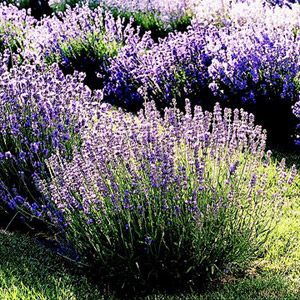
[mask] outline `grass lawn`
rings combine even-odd
[[[0,231],[0,299],[33,300],[54,299],[68,300],[75,299],[105,299],[114,298],[103,294],[102,290],[93,284],[77,270],[73,269],[60,258],[28,236],[15,233]],[[266,255],[260,260],[256,262],[253,268],[245,278],[237,279],[230,276],[224,278],[220,284],[212,284],[205,293],[199,294],[192,293],[173,296],[169,295],[155,295],[144,298],[149,300],[180,299],[202,300],[206,299],[217,300],[243,299],[247,300],[258,299],[279,299],[300,299],[300,196],[296,195],[285,209],[282,219],[271,235],[266,250]],[[290,160],[296,162],[299,169],[300,165],[299,156],[289,156]],[[298,176],[300,189],[300,180]]]
[[[90,284],[84,276],[75,273],[72,269],[67,267],[60,257],[58,257],[30,238],[28,236],[0,231],[0,300],[32,300],[57,299],[61,300],[86,299],[101,299],[100,291]]]

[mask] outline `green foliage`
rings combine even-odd
[[[228,279],[229,282],[225,283],[218,287],[211,285],[205,293],[196,293],[177,295],[176,296],[164,295],[149,296],[144,298],[144,300],[178,300],[182,299],[187,300],[252,300],[279,300],[283,299],[288,300],[298,300],[300,296],[300,288],[292,284],[283,276],[276,276],[267,273],[267,274],[255,276],[256,277],[250,276],[248,278],[240,279],[234,278]]]
[[[88,59],[96,61],[101,61],[104,63],[106,63],[107,58],[117,55],[119,49],[122,45],[121,43],[114,40],[112,41],[107,41],[104,37],[104,35],[101,31],[96,33],[95,32],[87,33],[84,39],[80,38],[66,41],[59,44],[59,49],[58,53],[52,54],[45,59],[49,63],[53,63],[55,62],[67,64],[69,63],[78,65],[79,63],[83,64],[84,60]]]
[[[126,22],[130,22],[131,17],[133,20],[133,24],[140,27],[141,34],[143,34],[147,31],[151,31],[152,36],[156,41],[160,37],[164,37],[168,35],[168,33],[176,30],[183,31],[191,24],[191,19],[192,19],[191,15],[187,13],[182,16],[176,17],[169,22],[165,22],[161,17],[160,12],[144,11],[128,11],[120,9],[115,7],[110,7],[112,8],[107,8],[113,15],[115,18],[119,17],[124,18]]]
[[[231,183],[225,183],[228,172],[227,164],[214,161],[211,157],[207,157],[204,180],[206,188],[198,194],[197,202],[200,210],[196,216],[181,203],[191,200],[197,178],[184,155],[177,158],[180,164],[187,167],[188,185],[184,190],[178,191],[175,186],[169,186],[166,191],[153,187],[146,171],[150,165],[139,171],[137,177],[141,178],[140,182],[133,182],[125,163],[107,165],[108,173],[114,179],[113,183],[107,182],[106,189],[112,191],[116,189],[121,193],[114,196],[123,200],[129,195],[128,201],[133,209],[120,208],[121,212],[113,208],[112,201],[109,194],[106,198],[95,192],[102,206],[95,204],[90,206],[88,215],[65,206],[64,215],[69,224],[66,228],[66,238],[90,265],[93,271],[106,280],[112,280],[113,284],[150,289],[166,285],[184,285],[188,282],[195,284],[228,272],[243,270],[259,255],[266,238],[278,220],[281,201],[275,202],[274,193],[278,192],[277,182],[279,178],[275,165],[264,166],[262,161],[257,163],[250,154],[240,154],[234,158],[239,160],[241,164],[236,174],[229,179]],[[249,184],[251,177],[251,169],[254,165],[260,176],[265,177],[252,194]],[[73,198],[81,205],[85,205],[79,192],[72,191]],[[171,208],[178,204],[180,211],[179,215],[171,209],[166,211],[165,206]],[[90,182],[82,182],[83,186],[89,186]],[[139,212],[138,207],[143,207],[144,213]],[[285,197],[290,193],[291,187],[286,192]],[[235,196],[230,197],[230,188]],[[89,219],[95,220],[90,225]],[[96,190],[96,183],[92,184]],[[105,174],[97,174],[105,177]],[[136,162],[131,162],[134,166]]]

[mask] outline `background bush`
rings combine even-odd
[[[296,119],[293,115],[291,107],[298,99],[299,56],[294,54],[300,46],[298,33],[293,33],[290,29],[268,28],[259,24],[243,27],[227,26],[220,28],[214,25],[204,26],[196,22],[193,27],[185,33],[172,35],[158,44],[154,44],[142,52],[139,45],[124,48],[112,61],[110,69],[111,76],[104,88],[108,101],[135,110],[142,105],[145,98],[156,101],[159,107],[169,106],[175,98],[182,108],[186,97],[190,98],[193,104],[200,104],[210,109],[215,101],[221,101],[232,107],[243,107],[255,113],[258,119],[270,132],[270,141],[274,144],[288,144],[296,124]],[[283,123],[278,123],[279,117]]]
[[[112,57],[116,56],[120,48],[134,40],[139,38],[131,24],[124,25],[120,18],[116,20],[111,14],[107,13],[100,7],[92,11],[88,6],[68,10],[56,16],[44,19],[41,24],[32,35],[33,43],[36,44],[37,53],[42,61],[46,61],[47,64],[57,62],[65,74],[72,74],[75,70],[86,73],[85,83],[93,89],[103,88],[103,80],[108,80],[109,75],[107,70]],[[44,36],[43,40],[38,39],[36,43],[36,36]]]
[[[9,65],[11,66],[13,62],[13,56],[15,56],[17,60],[16,62],[21,62],[23,59],[23,53],[25,50],[27,43],[27,34],[30,29],[34,26],[36,22],[32,17],[27,14],[25,10],[20,10],[16,7],[12,5],[8,5],[0,3],[0,54],[5,55],[5,60],[9,60]]]

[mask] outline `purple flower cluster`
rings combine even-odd
[[[8,70],[6,65],[2,64],[0,68],[0,131],[1,135],[0,144],[0,163],[1,169],[0,173],[1,189],[6,191],[10,198],[20,194],[29,198],[34,195],[34,191],[27,190],[25,183],[30,183],[35,172],[41,175],[45,170],[44,160],[54,152],[58,152],[66,158],[71,157],[73,147],[80,144],[80,133],[87,125],[92,116],[94,108],[94,98],[90,89],[82,84],[82,74],[65,77],[59,69],[57,65],[53,65],[49,68],[44,65],[34,65],[24,64],[20,66],[15,66]],[[1,201],[6,200],[2,197]]]
[[[166,39],[144,51],[140,51],[138,45],[125,48],[112,62],[111,71],[111,80],[107,87],[107,93],[115,95],[117,100],[121,96],[124,102],[142,102],[146,94],[151,99],[160,95],[159,99],[167,104],[171,102],[173,98],[182,99],[186,97],[195,97],[200,91],[207,88],[220,99],[245,102],[253,102],[263,97],[272,100],[273,97],[288,99],[293,103],[297,94],[295,79],[299,73],[299,56],[294,53],[299,53],[300,45],[299,34],[288,27],[278,28],[263,26],[259,23],[246,25],[237,27],[228,25],[220,28],[214,25],[204,26],[196,21],[193,26],[188,32],[171,35]]]
[[[107,43],[113,40],[122,43],[133,38],[134,30],[130,25],[125,27],[120,19],[115,20],[110,14],[106,12],[100,7],[92,10],[87,6],[77,7],[73,9],[69,9],[62,13],[42,19],[32,34],[32,42],[35,42],[39,52],[43,55],[50,55],[50,53],[59,54],[62,49],[62,45],[66,45],[73,40],[86,40],[88,35],[93,35],[97,36],[104,35],[103,37]]]
[[[149,35],[145,35],[137,44],[124,47],[117,57],[112,60],[110,70],[111,77],[105,86],[105,94],[109,101],[119,103],[126,106],[132,105],[137,109],[147,99],[155,100],[161,104],[160,106],[169,106],[174,98],[183,100],[194,93],[200,97],[204,96],[199,92],[209,85],[207,81],[208,77],[207,67],[210,63],[210,57],[204,52],[205,40],[205,30],[194,31],[190,30],[187,32],[174,34],[170,34],[168,38],[163,40],[158,44],[154,43]]]
[[[146,108],[135,117],[120,110],[111,110],[109,105],[103,104],[98,112],[98,120],[94,129],[86,132],[82,149],[76,154],[71,162],[62,161],[56,156],[50,157],[49,162],[54,174],[53,181],[49,186],[46,182],[39,181],[39,186],[42,193],[51,197],[60,212],[68,211],[66,219],[73,209],[82,210],[90,219],[97,220],[91,211],[95,206],[104,210],[113,205],[114,212],[120,212],[124,209],[144,211],[152,200],[154,190],[160,190],[161,195],[158,204],[166,210],[173,209],[179,214],[184,205],[194,205],[190,209],[197,210],[198,203],[186,201],[190,197],[186,193],[196,196],[217,178],[208,178],[210,168],[223,168],[224,173],[222,179],[228,180],[235,175],[241,163],[236,159],[243,151],[254,154],[250,161],[262,158],[265,146],[266,135],[260,126],[255,126],[253,116],[243,111],[225,109],[223,115],[220,106],[216,105],[213,114],[202,111],[201,107],[196,107],[193,116],[188,102],[186,106],[186,114],[182,116],[176,109],[166,109],[164,118],[160,116],[153,103],[148,103]],[[255,174],[257,165],[247,163],[247,167]],[[167,194],[176,190],[176,199],[168,199]]]
[[[145,100],[154,100],[159,107],[169,106],[175,98],[180,107],[184,106],[184,98],[190,98],[193,104],[201,104],[210,109],[214,101],[222,101],[233,107],[240,106],[259,114],[259,122],[263,122],[271,134],[272,141],[278,142],[283,140],[291,134],[292,129],[287,125],[281,129],[275,126],[280,115],[284,124],[288,124],[289,120],[292,128],[295,121],[290,108],[286,109],[287,105],[292,106],[298,97],[299,89],[297,82],[300,71],[300,56],[294,53],[300,53],[299,18],[300,5],[295,4],[293,8],[264,6],[256,2],[252,4],[239,2],[234,5],[225,8],[224,16],[212,17],[207,21],[197,16],[189,30],[183,33],[170,34],[167,38],[154,43],[150,36],[145,35],[142,40],[133,45],[125,46],[111,62],[109,71],[110,75],[109,80],[104,85],[104,92],[107,101],[136,110],[142,105]],[[244,12],[252,11],[251,15],[237,13],[237,8],[243,8]],[[259,7],[258,11],[253,8]]]
[[[47,188],[50,189],[50,195],[59,209],[78,209],[83,211],[87,216],[91,214],[91,207],[97,206],[104,209],[112,204],[116,212],[125,209],[137,209],[142,212],[153,197],[151,189],[161,189],[160,204],[167,209],[173,207],[175,200],[171,198],[169,203],[164,202],[164,194],[175,188],[180,206],[185,204],[182,193],[191,192],[196,194],[205,188],[206,175],[204,171],[215,163],[226,166],[230,176],[235,174],[239,164],[235,162],[233,168],[230,163],[237,153],[244,151],[252,151],[253,155],[261,158],[265,145],[266,135],[259,126],[254,126],[252,116],[243,111],[234,110],[234,121],[231,121],[232,110],[226,109],[223,118],[221,108],[217,105],[213,114],[202,111],[200,107],[196,107],[194,115],[191,114],[189,103],[186,107],[187,113],[183,116],[178,115],[178,111],[167,108],[163,119],[152,103],[146,105],[145,112],[140,112],[137,118],[120,110],[110,110],[108,106],[103,104],[102,109],[98,114],[98,123],[92,131],[88,131],[81,152],[76,154],[72,162],[61,161],[54,155],[49,161],[55,175],[52,184],[47,187],[46,183],[39,182],[39,186],[46,184],[41,190],[47,195]],[[189,176],[197,179],[194,183]],[[118,171],[126,173],[117,175]],[[127,182],[121,182],[126,177]],[[254,171],[256,166],[252,165]]]
[[[3,53],[6,49],[10,52],[17,53],[21,53],[26,46],[27,39],[26,41],[28,31],[32,29],[36,22],[34,18],[30,17],[25,10],[20,10],[16,7],[12,5],[7,5],[0,2],[0,53]]]
[[[259,230],[253,235],[249,234],[249,228],[265,228],[266,224],[274,217],[273,213],[283,204],[285,195],[291,187],[297,170],[287,171],[282,163],[277,169],[271,162],[268,153],[264,162],[265,153],[266,134],[260,126],[255,126],[253,116],[242,110],[221,109],[218,103],[211,114],[198,106],[192,111],[189,101],[186,105],[184,115],[177,109],[169,108],[165,109],[163,118],[152,102],[146,104],[144,111],[140,111],[137,116],[113,109],[107,104],[102,104],[98,113],[98,119],[94,127],[84,135],[84,143],[80,151],[75,153],[71,163],[55,154],[47,161],[52,175],[50,182],[36,178],[36,184],[46,203],[51,199],[52,207],[43,211],[43,216],[61,228],[63,237],[69,241],[78,253],[85,257],[88,252],[93,259],[89,262],[98,264],[109,273],[117,264],[126,270],[132,261],[139,264],[144,273],[147,263],[162,261],[167,265],[171,261],[176,261],[179,266],[181,258],[198,269],[214,261],[213,253],[220,253],[213,247],[221,247],[223,255],[218,263],[223,266],[223,262],[230,263],[230,259],[222,241],[226,240],[230,247],[239,247],[230,243],[236,233],[250,242],[248,251],[257,242],[253,237],[264,233]],[[202,251],[209,253],[204,261],[197,259]],[[270,205],[275,208],[271,214]],[[203,241],[196,248],[197,241]],[[219,233],[223,236],[216,240]],[[230,226],[225,220],[230,220]],[[164,257],[167,250],[168,256]]]
[[[29,51],[29,56],[34,54],[35,60],[45,61],[49,64],[55,62],[59,64],[64,73],[71,73],[75,70],[86,73],[87,77],[85,82],[92,88],[102,88],[103,79],[108,77],[106,69],[109,64],[109,59],[117,54],[120,48],[125,44],[129,44],[133,41],[139,39],[137,31],[129,24],[125,25],[123,21],[119,18],[115,19],[112,15],[105,11],[100,7],[93,10],[86,6],[69,9],[62,13],[45,18],[35,27],[28,38],[36,51]]]

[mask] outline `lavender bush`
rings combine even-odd
[[[151,31],[151,36],[156,40],[161,37],[165,37],[170,32],[177,31],[175,30],[184,31],[191,24],[193,1],[163,1],[130,1],[108,0],[103,3],[108,10],[112,11],[115,16],[121,16],[128,22],[132,17],[135,25],[141,27],[141,33],[143,34],[148,31]]]
[[[172,34],[167,38],[141,52],[138,42],[135,46],[124,47],[112,62],[110,68],[111,77],[105,86],[105,92],[109,101],[134,108],[141,106],[145,98],[157,101],[158,105],[162,107],[170,105],[175,97],[178,103],[183,103],[186,97],[190,98],[193,103],[211,107],[211,101],[222,101],[233,107],[241,106],[256,113],[259,120],[270,130],[271,140],[284,141],[289,137],[295,122],[290,108],[295,102],[300,89],[297,80],[299,73],[299,54],[300,41],[298,29],[299,21],[294,11],[287,8],[274,8],[267,6],[262,6],[258,11],[261,15],[255,17],[253,13],[248,19],[236,14],[237,4],[224,17],[221,25],[219,20],[215,22],[208,22],[201,18],[194,21],[193,25],[186,33]],[[275,127],[279,116],[283,120],[284,128]],[[243,7],[247,11],[258,5],[246,3]],[[286,27],[286,22],[279,19],[279,15],[284,20],[290,20],[290,25]],[[300,5],[295,5],[295,11],[299,11]],[[150,37],[147,44],[151,44]]]
[[[18,57],[18,60],[22,60],[22,53],[26,45],[26,39],[28,31],[34,26],[35,22],[33,18],[29,16],[25,10],[20,10],[16,7],[12,5],[7,5],[0,2],[0,53],[2,54],[5,52],[9,53],[10,57],[10,65],[12,62],[12,56],[17,53]]]
[[[14,66],[9,72],[6,65],[2,63],[0,71],[0,183],[1,205],[13,210],[24,201],[34,205],[33,201],[37,194],[32,183],[32,175],[37,174],[43,177],[48,173],[43,161],[53,153],[57,151],[67,159],[71,159],[73,147],[80,146],[80,133],[87,124],[93,112],[93,98],[89,89],[82,84],[82,74],[65,77],[56,64],[48,68],[44,65],[32,65]]]
[[[62,11],[66,10],[68,6],[73,7],[80,5],[88,4],[89,7],[93,9],[99,6],[112,13],[116,18],[121,17],[125,19],[128,24],[133,17],[135,27],[136,26],[140,26],[141,32],[142,34],[149,30],[154,38],[162,37],[166,36],[168,32],[176,30],[185,30],[190,23],[192,18],[192,10],[195,1],[178,0],[170,2],[171,1],[158,1],[154,0],[148,1],[140,1],[132,0],[128,1],[112,0],[99,1],[99,0],[82,1],[74,0],[58,1],[54,0],[49,2],[51,6],[55,11]]]
[[[88,6],[86,6],[69,9],[63,13],[42,20],[38,27],[34,31],[30,37],[36,47],[38,55],[49,64],[57,62],[65,73],[71,73],[75,70],[85,72],[87,75],[85,83],[94,88],[102,88],[103,78],[108,78],[107,69],[110,58],[115,56],[123,45],[131,42],[132,40],[139,39],[138,34],[130,24],[124,25],[120,18],[115,20],[111,14],[107,13],[100,7],[92,11]]]
[[[281,210],[292,188],[296,171],[294,167],[290,171],[285,168],[284,161],[279,165],[272,163],[269,151],[265,154],[266,132],[254,124],[254,117],[242,110],[221,109],[217,103],[213,113],[205,112],[198,105],[193,112],[188,101],[183,115],[178,109],[167,108],[163,118],[153,103],[147,103],[145,109],[136,116],[112,109],[104,103],[99,111],[97,125],[85,135],[83,148],[75,154],[71,163],[55,154],[47,161],[52,177],[50,182],[40,179],[36,180],[37,187],[44,196],[45,203],[51,201],[56,209],[44,214],[44,218],[56,224],[61,230],[62,243],[67,241],[99,276],[99,281],[107,279],[118,287],[134,287],[141,286],[145,289],[173,284],[178,287],[187,283],[196,284],[219,273],[243,269],[257,256],[261,245],[278,219]]]

